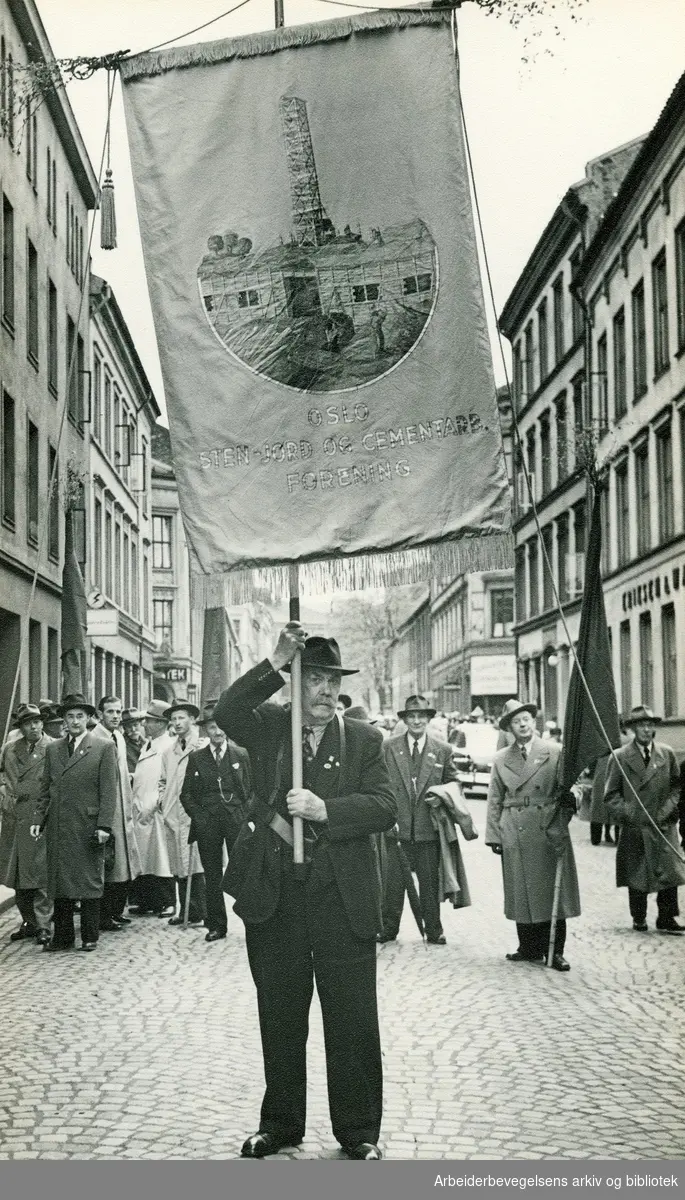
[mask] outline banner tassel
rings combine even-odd
[[[117,248],[117,236],[114,188],[110,163],[110,120],[114,83],[114,72],[107,72],[108,101],[106,137],[107,157],[107,166],[105,174],[105,179],[100,190],[100,244],[102,249],[111,250]]]

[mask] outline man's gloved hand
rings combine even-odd
[[[490,844],[490,848],[495,855],[501,856],[503,851],[502,845],[498,843]]]

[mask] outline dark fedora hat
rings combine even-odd
[[[632,708],[629,716],[624,718],[624,724],[629,727],[642,722],[648,722],[656,724],[661,724],[662,718],[654,713],[652,709],[647,706],[641,704]]]
[[[403,720],[407,714],[414,713],[426,716],[430,719],[436,715],[436,709],[432,707],[426,698],[421,695],[412,695],[408,697],[402,710],[398,711],[398,716]]]
[[[218,703],[218,698],[214,698],[206,701],[203,705],[201,719],[197,722],[201,726],[205,726],[213,720],[214,711]]]
[[[306,641],[301,656],[301,665],[303,670],[309,668],[319,668],[337,672],[340,676],[358,674],[358,669],[344,668],[341,664],[341,658],[338,643],[334,638],[327,638],[320,636],[310,636]],[[290,671],[290,663],[282,668],[285,672]]]
[[[40,708],[36,704],[28,703],[23,703],[18,708],[14,718],[15,726],[18,728],[25,722],[36,719],[43,720]]]
[[[165,719],[170,720],[176,711],[186,711],[192,718],[197,719],[200,715],[200,711],[198,707],[192,703],[186,700],[177,700],[168,708],[165,714]]]
[[[57,721],[62,719],[60,705],[56,702],[49,700],[39,700],[38,705],[41,717],[44,722]]]
[[[348,707],[343,715],[347,719],[359,720],[370,724],[369,714],[363,705],[352,705]]]
[[[511,721],[518,713],[525,711],[529,712],[534,717],[537,715],[538,709],[537,705],[533,703],[525,703],[521,702],[517,699],[510,699],[505,703],[501,717],[499,721],[499,729],[506,731],[509,729]]]
[[[88,702],[82,693],[72,693],[63,697],[58,709],[58,715],[62,717],[65,716],[67,711],[74,709],[79,709],[91,716],[96,716],[96,708]]]

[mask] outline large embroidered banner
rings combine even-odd
[[[440,548],[444,567],[456,570],[510,565],[510,504],[471,212],[449,12],[383,12],[139,56],[123,63],[124,98],[143,246],[165,386],[176,473],[187,536],[208,604],[221,601],[215,582],[229,573],[297,561],[334,560],[311,572],[319,586],[399,581],[424,576],[431,546]]]

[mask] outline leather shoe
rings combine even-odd
[[[554,954],[552,961],[552,968],[561,972],[568,972],[571,968],[567,960],[560,954]]]
[[[43,945],[43,952],[52,952],[67,951],[74,948],[75,942],[64,943],[56,942],[54,939]]]
[[[16,942],[35,937],[37,931],[36,927],[24,922],[17,930],[10,935],[10,942]]]
[[[384,933],[382,934],[377,934],[376,939],[378,944],[384,944],[393,941],[397,941],[397,935],[393,935]]]
[[[132,924],[132,919],[122,915],[111,918],[115,923],[123,926]]]
[[[508,961],[515,962],[535,962],[541,960],[542,956],[536,959],[533,959],[525,955],[519,950],[517,951],[505,954],[505,956]]]
[[[442,934],[437,937],[427,937],[427,943],[430,945],[437,945],[442,946],[446,945],[446,937]],[[361,1144],[366,1146],[366,1143]]]
[[[51,936],[48,930],[44,929],[39,929],[36,933],[35,938],[36,942],[40,945],[48,945],[51,939]]]
[[[685,932],[685,927],[681,925],[673,918],[668,919],[663,921],[657,918],[656,925],[657,932],[672,934],[680,934]]]
[[[84,942],[79,948],[80,951],[85,952],[94,952],[97,948],[97,943],[93,942]]]
[[[164,909],[160,911],[156,914],[158,918],[164,918],[173,917],[176,908],[172,905],[167,905]]]
[[[258,1132],[245,1140],[241,1149],[241,1157],[259,1159],[275,1153],[287,1146],[294,1146],[300,1144],[301,1139],[292,1139],[266,1131]]]
[[[220,940],[226,939],[226,933],[221,932],[216,930],[210,930],[206,935],[204,940],[207,942],[214,942]]]
[[[633,920],[633,930],[639,932],[648,932],[648,925],[646,921],[641,921]]]
[[[123,927],[111,919],[109,920],[101,920],[99,926],[99,932],[107,932],[122,931]]]
[[[376,1144],[363,1142],[355,1146],[343,1146],[343,1151],[350,1159],[359,1160],[380,1160],[382,1156],[381,1152]]]

